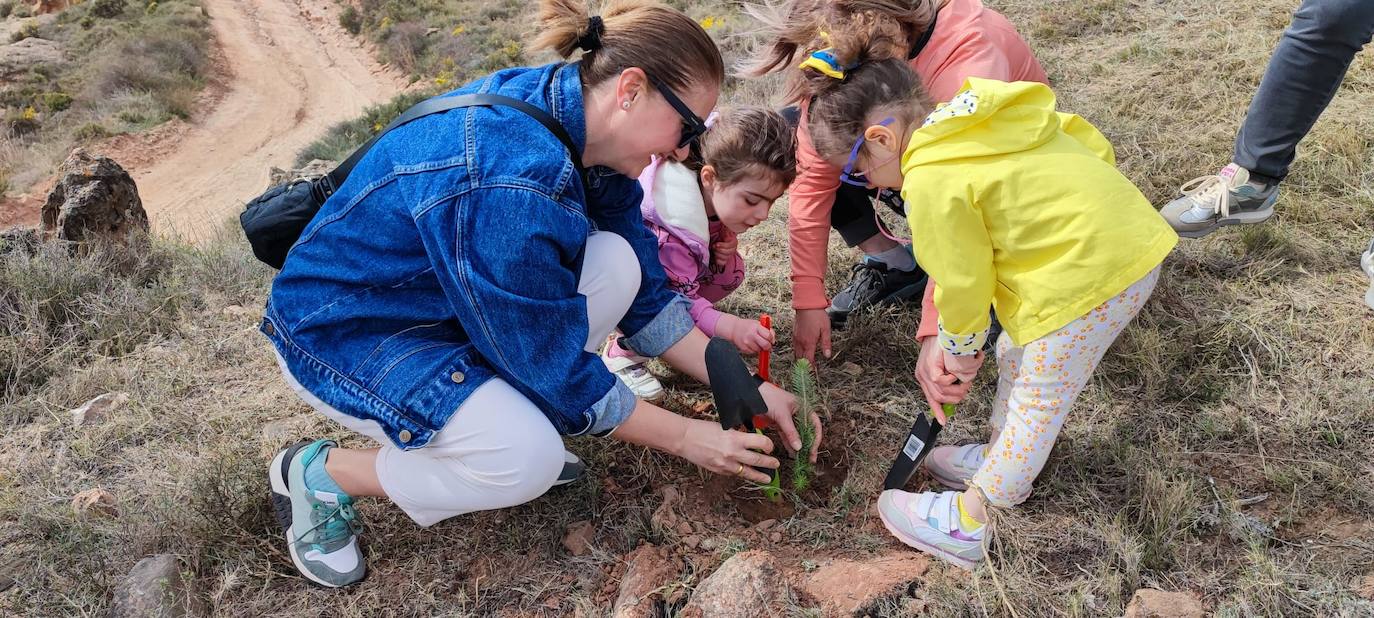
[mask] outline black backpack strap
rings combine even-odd
[[[579,173],[583,170],[580,152],[562,125],[545,111],[525,101],[501,95],[485,93],[432,98],[412,106],[389,124],[380,132],[350,154],[348,158],[326,176],[328,186],[320,197],[321,201],[340,187],[357,164],[382,136],[400,126],[422,117],[459,108],[482,106],[499,106],[513,108],[536,120],[563,143]]]

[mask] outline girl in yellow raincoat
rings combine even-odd
[[[811,92],[811,135],[820,154],[844,170],[844,182],[902,190],[918,261],[936,283],[937,330],[947,380],[972,381],[980,365],[992,306],[1005,330],[997,342],[999,384],[989,444],[937,447],[926,460],[933,477],[957,491],[913,493],[886,490],[878,503],[887,528],[905,543],[970,569],[983,559],[985,504],[1008,508],[1026,500],[1072,404],[1104,354],[1151,294],[1162,262],[1178,238],[1138,189],[1116,169],[1112,147],[1103,135],[1078,116],[1056,112],[1054,94],[1045,84],[970,79],[951,101],[932,109],[916,75],[901,61],[864,62],[884,34],[856,22],[857,37],[834,33],[833,48],[816,52],[803,63]]]

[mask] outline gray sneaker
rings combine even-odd
[[[1274,215],[1273,206],[1278,196],[1278,185],[1250,182],[1248,171],[1233,162],[1213,176],[1196,178],[1180,188],[1182,196],[1166,204],[1159,212],[1181,237],[1201,238],[1221,227],[1231,225],[1261,223]]]
[[[302,441],[279,452],[270,463],[269,473],[274,511],[283,528],[292,561],[300,572],[311,581],[327,587],[341,587],[361,581],[366,576],[366,567],[357,539],[359,528],[351,497],[345,494],[311,490],[305,484],[304,471],[314,459],[338,444],[332,441],[319,440],[314,442]]]
[[[584,475],[586,468],[585,464],[574,454],[565,450],[564,453],[564,463],[560,474],[553,484],[555,487],[565,485],[577,481]]]

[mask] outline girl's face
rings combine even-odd
[[[622,73],[617,93],[620,106],[614,110],[612,128],[616,136],[614,151],[618,156],[606,165],[629,177],[637,177],[651,161],[653,156],[671,156],[677,150],[684,133],[684,117],[668,100],[641,69],[631,68]],[[698,119],[706,117],[715,106],[719,93],[719,87],[708,83],[694,83],[690,87],[673,93]]]
[[[772,205],[786,189],[771,173],[751,167],[750,172],[728,184],[719,182],[714,168],[708,165],[701,170],[701,177],[703,192],[707,205],[726,228],[738,235],[766,220]]]

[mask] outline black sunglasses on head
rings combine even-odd
[[[693,113],[691,109],[668,87],[654,76],[648,75],[650,81],[654,86],[682,118],[681,138],[676,148],[681,148],[690,144],[703,134],[707,129],[704,121]]]

